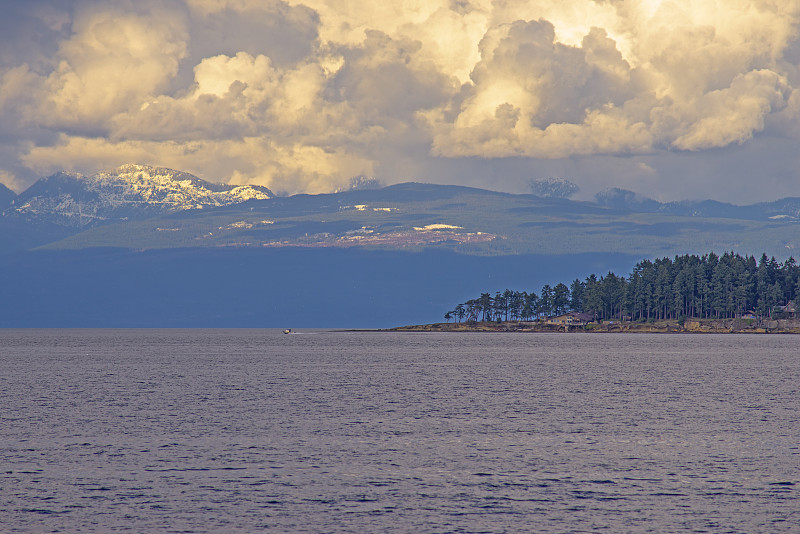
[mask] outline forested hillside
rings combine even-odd
[[[530,320],[544,316],[558,315],[569,311],[589,314],[596,319],[660,320],[686,317],[707,318],[735,318],[751,313],[758,317],[767,317],[787,313],[787,304],[794,303],[800,293],[800,267],[792,257],[781,263],[763,254],[759,260],[730,252],[721,256],[711,253],[700,256],[688,255],[640,261],[626,277],[610,272],[601,276],[593,274],[582,281],[575,279],[569,286],[563,282],[554,286],[544,285],[539,293],[508,290],[494,294],[486,293],[460,304],[445,314],[445,320],[474,321]]]

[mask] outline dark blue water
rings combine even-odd
[[[251,532],[265,529],[287,532],[800,532],[800,339],[794,336],[309,333],[286,335],[273,331],[0,330],[0,532]]]

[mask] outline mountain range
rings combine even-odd
[[[138,165],[127,165],[91,176],[62,172],[43,178],[19,195],[0,190],[0,326],[286,326],[379,326],[436,321],[445,307],[477,293],[508,288],[537,291],[543,283],[555,283],[610,271],[627,272],[638,260],[679,254],[733,251],[785,259],[800,249],[800,198],[742,206],[713,201],[660,203],[620,189],[604,191],[592,203],[528,194],[511,194],[466,187],[410,183],[379,187],[373,180],[354,180],[351,189],[332,194],[277,197],[264,187],[213,184],[181,171]]]
[[[0,252],[7,253],[40,247],[51,249],[83,249],[105,247],[141,250],[190,247],[327,248],[349,248],[418,251],[434,247],[467,255],[491,256],[529,254],[623,253],[646,257],[694,252],[737,250],[785,257],[799,249],[800,197],[742,206],[709,200],[661,203],[618,188],[598,193],[595,203],[526,194],[512,194],[458,186],[405,183],[380,188],[364,187],[361,179],[349,190],[331,194],[277,197],[265,187],[220,185],[205,181],[185,172],[140,165],[127,165],[91,176],[62,172],[43,178],[6,204],[0,223],[4,238],[0,239]]]
[[[786,219],[794,221],[800,220],[800,197],[789,197],[770,202],[765,202],[742,206],[712,200],[694,201],[687,200],[663,203],[637,194],[628,190],[617,188],[612,188],[600,192],[595,197],[596,201],[603,206],[624,210],[648,213],[660,213],[680,216],[762,220],[767,219]]]
[[[41,179],[21,194],[5,201],[4,216],[21,216],[29,220],[80,228],[116,221],[141,219],[178,211],[200,209],[232,205],[253,199],[271,199],[275,195],[267,188],[261,186],[243,185],[237,186],[218,184],[202,180],[191,174],[164,168],[129,164],[110,171],[105,171],[86,176],[79,173],[62,171]]]

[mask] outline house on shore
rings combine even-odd
[[[594,319],[591,314],[575,312],[568,313],[556,316],[550,317],[545,320],[545,324],[561,326],[584,326]]]
[[[776,314],[785,318],[795,318],[797,309],[795,301],[790,301],[784,306],[776,306],[773,311]]]

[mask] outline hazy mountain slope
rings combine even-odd
[[[422,184],[400,184],[379,190],[357,191],[326,195],[303,195],[259,201],[209,210],[184,211],[161,217],[94,228],[52,244],[50,248],[126,247],[135,249],[238,246],[277,248],[293,247],[316,248],[354,248],[420,250],[433,247],[473,255],[614,253],[638,255],[642,257],[733,250],[784,257],[800,249],[800,226],[790,217],[775,220],[762,209],[761,218],[708,217],[639,212],[606,207],[593,203],[500,193],[463,187]]]
[[[0,241],[0,253],[44,245],[55,250],[106,247],[145,249],[197,247],[348,248],[399,250],[446,249],[469,255],[561,254],[614,252],[644,257],[729,250],[786,257],[800,250],[799,214],[800,199],[792,198],[742,207],[713,201],[660,203],[623,190],[610,190],[595,203],[496,192],[467,187],[406,183],[378,189],[359,189],[332,194],[273,197],[267,189],[210,184],[183,172],[128,164],[114,171],[88,176],[60,173],[41,180],[17,198],[0,221],[0,230],[7,229]]]
[[[787,219],[800,220],[800,197],[788,197],[776,201],[756,204],[752,206],[761,209],[771,219]]]
[[[75,230],[72,228],[54,224],[46,223],[31,224],[30,221],[17,217],[0,217],[0,257],[16,254],[26,250],[60,240],[73,234]]]
[[[17,197],[16,193],[4,185],[5,184],[0,183],[0,213]]]
[[[624,211],[643,213],[660,213],[679,216],[698,217],[707,217],[756,220],[775,219],[785,219],[800,220],[800,198],[790,197],[770,202],[765,202],[743,206],[711,200],[695,201],[679,201],[662,203],[627,190],[618,188],[610,188],[595,195],[596,202],[602,206]]]

